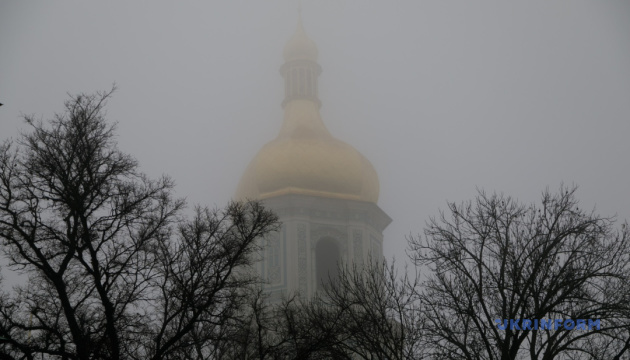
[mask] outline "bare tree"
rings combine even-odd
[[[364,266],[351,265],[339,267],[338,275],[311,299],[304,299],[297,294],[279,302],[266,301],[263,290],[250,307],[249,320],[250,326],[244,327],[240,343],[230,348],[241,350],[239,359],[422,359],[422,351],[420,342],[422,317],[419,300],[417,277],[411,278],[406,272],[399,277],[394,265],[388,266],[383,262],[370,261]]]
[[[221,346],[222,350],[217,359],[282,359],[286,360],[311,359],[352,359],[351,353],[343,347],[344,334],[341,330],[342,319],[333,316],[330,308],[321,302],[304,300],[297,295],[292,295],[282,300],[270,301],[264,290],[260,288],[249,299],[249,303],[238,322],[233,323],[235,331],[231,331],[231,337],[226,337]]]
[[[342,344],[355,358],[370,359],[423,359],[421,341],[423,319],[419,299],[419,278],[417,272],[413,273],[406,269],[400,277],[394,262],[388,266],[385,261],[370,260],[365,265],[359,266],[353,264],[340,269],[338,278],[329,285],[319,301],[323,302],[329,310],[329,317],[340,319],[339,333],[344,340]],[[312,321],[317,322],[319,317],[312,317]]]
[[[481,192],[475,201],[461,204],[449,203],[449,213],[430,221],[423,237],[410,238],[411,256],[417,266],[428,266],[430,274],[422,289],[422,306],[427,319],[423,338],[428,354],[437,359],[616,359],[627,356],[630,335],[630,237],[626,224],[615,230],[613,218],[605,218],[579,208],[574,189],[563,186],[557,194],[543,192],[541,205],[523,205],[509,197]],[[600,319],[601,330],[533,329],[534,323],[528,325],[521,321],[501,330],[497,321],[524,319]]]
[[[256,280],[246,268],[257,249],[255,239],[277,229],[277,218],[258,203],[231,203],[223,212],[197,208],[193,220],[186,221],[180,214],[185,202],[173,197],[173,183],[167,176],[153,181],[139,172],[137,161],[117,149],[113,125],[108,124],[104,116],[104,106],[112,92],[73,96],[65,105],[65,111],[46,124],[26,116],[31,132],[23,134],[16,143],[6,142],[0,147],[0,239],[10,267],[28,276],[28,283],[2,295],[0,303],[0,354],[6,359],[33,359],[42,357],[66,359],[177,359],[192,355],[202,359],[214,351],[214,343],[224,335],[221,325],[237,314],[245,299],[242,290]]]

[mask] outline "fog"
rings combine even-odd
[[[561,183],[580,185],[577,195],[585,208],[596,207],[599,213],[630,220],[630,2],[590,1],[467,2],[429,1],[372,2],[368,1],[303,1],[302,17],[307,34],[317,43],[322,74],[318,83],[322,117],[332,135],[354,146],[373,163],[380,180],[379,206],[394,220],[385,232],[384,256],[405,259],[406,235],[420,233],[428,219],[446,207],[446,202],[474,199],[478,188],[512,195],[525,202],[536,201],[544,188],[557,189]],[[3,1],[0,5],[0,103],[0,140],[6,140],[25,128],[19,114],[35,114],[45,120],[61,110],[69,94],[109,89],[114,82],[119,88],[107,106],[109,120],[118,122],[119,146],[139,160],[142,170],[153,177],[168,173],[177,182],[177,194],[196,204],[223,207],[234,195],[240,177],[258,149],[277,135],[282,121],[283,80],[278,71],[283,62],[282,49],[296,28],[298,2],[280,1],[149,2]]]

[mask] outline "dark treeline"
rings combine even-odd
[[[5,141],[0,147],[0,240],[6,265],[29,280],[0,294],[0,359],[466,359],[625,359],[630,355],[630,237],[626,223],[617,228],[614,220],[577,207],[576,188],[563,186],[556,192],[544,191],[539,204],[523,204],[508,196],[480,192],[473,201],[448,204],[448,209],[427,223],[424,234],[408,238],[409,266],[402,271],[380,259],[372,259],[364,265],[340,264],[339,275],[310,300],[293,293],[273,302],[266,297],[265,284],[252,269],[266,237],[279,229],[278,218],[258,201],[231,203],[219,211],[197,206],[189,218],[182,211],[186,203],[174,196],[174,183],[168,176],[152,180],[140,172],[137,161],[117,149],[114,127],[104,118],[104,107],[112,92],[76,95],[65,102],[65,110],[46,123],[25,116],[30,129],[14,141]],[[600,330],[534,330],[527,328],[499,329],[496,319],[600,319]]]

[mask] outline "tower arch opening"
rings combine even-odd
[[[319,240],[316,245],[315,254],[316,259],[315,264],[316,264],[317,288],[319,289],[323,289],[330,285],[333,282],[337,281],[339,274],[339,266],[341,259],[340,250],[336,240],[330,237],[326,237]]]

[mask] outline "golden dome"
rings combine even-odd
[[[353,147],[333,137],[325,127],[318,113],[318,104],[308,100],[294,100],[286,105],[284,124],[278,137],[264,146],[250,163],[241,180],[236,195],[238,199],[262,199],[285,194],[301,194],[364,201],[377,203],[379,193],[379,185],[377,173],[370,162]]]
[[[307,37],[300,20],[296,33],[286,45],[284,51],[285,64],[280,71],[285,78],[284,122],[278,136],[262,148],[248,166],[238,186],[236,195],[237,199],[263,199],[286,194],[300,194],[363,201],[376,203],[379,195],[379,183],[377,174],[371,163],[353,147],[333,137],[326,128],[319,113],[320,102],[317,96],[317,77],[321,70],[316,62],[317,56],[317,48],[314,42]],[[292,60],[311,60],[306,62]]]
[[[284,48],[283,54],[285,62],[296,60],[308,60],[316,62],[318,55],[318,50],[314,41],[307,36],[302,24],[301,17],[298,21],[298,26],[296,31],[292,38],[287,43]]]

